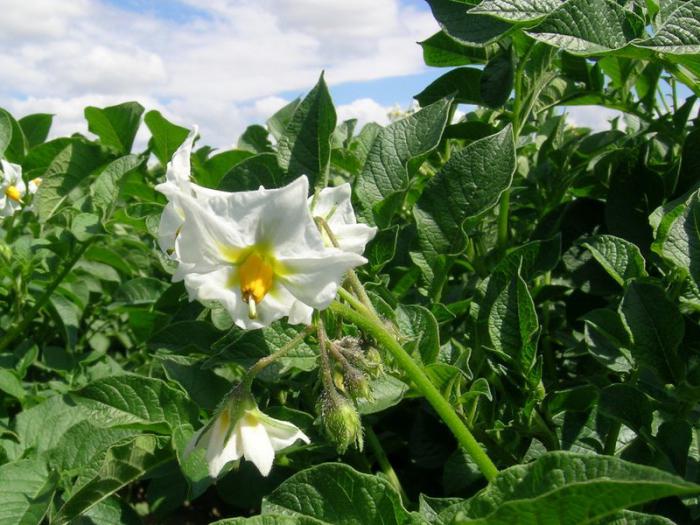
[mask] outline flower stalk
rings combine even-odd
[[[381,323],[365,310],[363,311],[354,309],[347,305],[335,301],[329,306],[333,312],[346,320],[351,322],[370,335],[383,347],[387,349],[393,356],[398,365],[404,370],[455,436],[458,441],[470,455],[488,481],[493,481],[498,473],[497,468],[449,403],[432,383],[426,374]]]

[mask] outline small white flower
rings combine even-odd
[[[300,440],[308,444],[310,440],[301,430],[291,423],[267,416],[256,407],[241,410],[235,401],[224,405],[213,421],[195,433],[185,452],[186,456],[195,448],[202,448],[206,450],[209,475],[216,479],[228,463],[243,458],[254,463],[262,475],[266,476],[270,473],[276,452],[285,448]]]
[[[336,187],[328,187],[321,190],[319,194],[308,199],[308,203],[313,216],[323,218],[330,228],[339,245],[341,250],[359,254],[363,253],[366,245],[376,234],[378,228],[357,222],[351,202],[351,186],[346,183]],[[325,244],[329,247],[333,245],[328,235],[324,231],[323,235]]]
[[[162,212],[158,235],[158,243],[163,252],[177,260],[176,245],[175,241],[185,220],[184,212],[179,201],[180,195],[184,194],[199,199],[205,206],[207,197],[214,195],[220,195],[224,193],[195,184],[191,180],[191,174],[190,159],[194,141],[198,132],[198,127],[194,126],[184,141],[176,151],[166,167],[166,181],[156,186],[156,190],[166,195],[169,201]]]
[[[23,203],[23,199],[26,193],[26,186],[22,178],[22,167],[16,164],[10,163],[3,159],[0,163],[2,167],[2,179],[0,179],[0,217],[5,217],[13,215],[16,211],[20,209]]]
[[[28,191],[31,195],[35,194],[38,190],[42,182],[42,178],[41,177],[37,177],[29,181],[28,186]]]
[[[204,206],[199,200],[183,194],[178,197],[185,219],[175,243],[180,265],[174,279],[183,278],[191,300],[217,301],[226,308],[236,324],[245,330],[263,327],[285,316],[294,324],[310,322],[313,309],[325,309],[335,297],[339,285],[346,271],[367,261],[359,254],[326,247],[307,207],[308,180],[304,175],[283,188],[230,193],[224,192],[208,196]]]

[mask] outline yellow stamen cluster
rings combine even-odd
[[[15,186],[11,185],[7,187],[5,191],[5,195],[10,199],[17,202],[21,202],[21,195],[22,197],[20,190]]]
[[[274,274],[273,267],[262,257],[258,253],[254,252],[248,255],[239,268],[239,275],[242,298],[249,306],[249,318],[254,319],[257,315],[255,305],[260,303],[272,287]]]

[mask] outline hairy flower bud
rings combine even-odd
[[[345,389],[353,399],[364,398],[370,400],[372,399],[372,395],[368,380],[364,373],[353,367],[345,369],[343,381]]]
[[[352,443],[361,451],[363,447],[363,430],[360,416],[351,401],[335,392],[325,394],[321,404],[321,412],[323,427],[329,439],[335,443],[339,453],[343,454]]]

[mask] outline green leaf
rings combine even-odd
[[[114,294],[114,301],[121,305],[137,306],[153,304],[158,300],[168,287],[168,284],[158,279],[147,277],[138,277],[124,283]]]
[[[474,142],[454,154],[435,177],[430,180],[413,211],[417,223],[419,240],[422,251],[429,259],[438,254],[453,254],[461,251],[465,240],[463,227],[466,221],[483,213],[497,203],[503,191],[510,187],[515,169],[515,149],[511,127],[507,126],[496,134]]]
[[[13,371],[2,368],[0,368],[0,391],[4,392],[9,395],[16,398],[21,402],[25,397],[26,393],[21,381]]]
[[[400,305],[396,312],[396,321],[402,336],[408,340],[403,344],[407,351],[425,365],[427,365],[435,362],[440,350],[440,345],[438,327],[437,321],[434,316],[429,310],[422,306],[416,305]]]
[[[514,22],[527,22],[543,18],[556,8],[561,5],[561,0],[484,0],[471,10],[470,13],[487,15],[507,21]]]
[[[9,114],[4,111],[0,111],[0,157],[4,156],[6,150],[11,142],[12,138],[12,125]]]
[[[601,390],[598,406],[598,412],[616,420],[624,424],[639,434],[643,432],[651,433],[652,415],[652,407],[650,402],[646,395],[638,389],[628,384],[611,384]]]
[[[295,516],[287,516],[271,514],[255,516],[246,518],[242,517],[224,519],[212,523],[211,525],[317,525],[326,523],[309,517]]]
[[[154,348],[166,348],[172,351],[183,353],[184,350],[191,348],[206,354],[211,353],[211,349],[215,342],[221,338],[223,334],[209,323],[201,320],[193,321],[179,321],[166,326],[154,334],[149,341],[149,345]]]
[[[650,48],[658,52],[679,55],[692,55],[700,53],[700,0],[690,0],[686,2],[676,2],[672,4],[675,8],[658,29],[653,37],[639,42],[635,42],[635,46]]]
[[[684,332],[684,321],[676,305],[668,299],[663,289],[651,283],[633,282],[627,288],[619,308],[624,323],[631,337],[632,344],[631,351],[634,358],[659,374],[662,379],[669,381],[678,380],[682,374],[682,364],[677,354],[677,349],[683,338]]]
[[[506,51],[497,55],[489,61],[484,69],[480,82],[480,97],[485,105],[495,108],[503,106],[509,98],[513,88],[514,76],[514,69],[513,58],[510,51]]]
[[[86,107],[84,113],[88,123],[88,130],[99,137],[102,144],[113,148],[120,154],[124,155],[130,153],[140,122],[144,109],[138,102],[127,102],[118,105],[101,108],[92,106]]]
[[[28,147],[32,148],[45,142],[51,127],[53,119],[53,115],[49,114],[35,114],[27,115],[19,120],[18,122],[26,138]],[[2,147],[0,145],[0,156],[2,155],[1,151]]]
[[[55,486],[55,480],[49,473],[44,462],[37,459],[23,459],[18,461],[4,464],[0,466],[0,523],[8,525],[38,525],[42,522],[51,502]]]
[[[553,11],[536,27],[527,32],[530,36],[553,46],[561,48],[571,53],[579,55],[586,55],[609,52],[626,46],[635,35],[633,30],[628,20],[628,15],[621,5],[611,0],[567,0],[561,4]]]
[[[236,166],[243,161],[255,155],[249,151],[237,149],[227,151],[214,155],[208,159],[201,165],[194,163],[193,168],[197,182],[206,187],[215,188],[219,185],[224,177]]]
[[[231,389],[231,382],[216,374],[213,370],[204,368],[201,363],[173,356],[167,359],[163,359],[162,364],[169,379],[179,382],[192,400],[202,407],[208,410],[214,410],[225,396]]]
[[[54,522],[62,525],[70,521],[115,493],[123,487],[143,476],[147,471],[163,462],[164,458],[159,452],[159,440],[155,436],[143,435],[135,438],[126,444],[113,447],[106,454],[100,466],[94,473],[92,478],[83,482],[70,496],[59,510]]]
[[[445,33],[455,40],[465,45],[478,46],[483,46],[496,40],[512,28],[509,24],[491,17],[468,12],[472,5],[461,1],[445,0],[426,0],[431,8],[433,15]]]
[[[482,77],[482,71],[476,68],[464,67],[454,69],[443,75],[434,81],[418,94],[413,97],[424,107],[448,96],[453,96],[455,102],[469,104],[482,104],[480,84]]]
[[[560,525],[577,525],[594,522],[622,509],[669,496],[698,494],[700,486],[653,468],[630,463],[614,457],[554,452],[543,455],[528,465],[518,465],[504,470],[482,491],[465,502],[450,506],[439,514],[439,523],[449,523],[457,517],[458,523],[492,525],[534,525],[540,523],[556,523]]]
[[[241,150],[245,150],[254,154],[256,153],[273,152],[272,147],[268,137],[268,130],[262,126],[256,124],[247,127],[243,134],[239,137],[237,147]]]
[[[0,121],[5,122],[0,124],[0,150],[3,150],[2,154],[8,161],[21,164],[25,158],[27,147],[27,141],[21,127],[11,114],[0,107]],[[8,130],[8,123],[9,125],[9,133]]]
[[[646,276],[645,262],[638,247],[634,244],[621,238],[610,235],[596,235],[582,243],[612,278],[623,287],[628,280]]]
[[[146,113],[144,121],[151,132],[152,136],[149,146],[159,160],[163,167],[171,160],[173,154],[184,141],[189,133],[188,129],[174,124],[164,118],[160,112],[153,110]]]
[[[675,525],[673,521],[661,516],[645,514],[631,511],[622,511],[596,522],[595,525]]]
[[[123,177],[140,166],[144,159],[135,155],[128,155],[117,159],[112,162],[105,167],[92,184],[90,190],[93,202],[96,207],[103,211],[105,217],[110,217],[116,207],[120,191],[120,184]]]
[[[71,226],[71,232],[79,242],[84,242],[92,237],[102,232],[102,228],[99,217],[97,215],[90,213],[79,213],[73,220]]]
[[[136,511],[123,501],[115,496],[113,496],[102,501],[89,509],[82,515],[72,520],[70,525],[142,525],[142,522]]]
[[[381,412],[401,402],[405,394],[408,390],[408,385],[396,378],[390,375],[384,375],[369,381],[372,399],[361,398],[357,400],[357,404],[358,412],[363,415],[371,414]]]
[[[102,163],[102,157],[97,147],[79,142],[73,142],[60,152],[52,161],[42,178],[42,183],[35,197],[35,204],[39,217],[40,222],[45,222],[55,214],[70,192],[76,188],[88,175]]]
[[[675,266],[686,272],[696,283],[700,283],[700,190],[692,194],[684,203],[674,208],[664,215],[658,228],[656,239],[652,246],[653,250]]]
[[[250,191],[256,189],[261,185],[267,188],[273,188],[282,186],[286,179],[284,172],[278,165],[277,156],[271,153],[262,153],[245,159],[235,165],[231,170],[227,172],[219,182],[218,189],[224,191]]]
[[[302,100],[297,98],[280,109],[269,118],[267,122],[267,126],[275,140],[279,142],[280,139],[284,133],[296,109]]]
[[[303,518],[314,518],[323,523],[334,524],[371,524],[375,523],[403,525],[411,522],[411,516],[401,503],[400,497],[388,482],[378,477],[359,473],[348,466],[341,464],[322,464],[298,473],[288,479],[263,500],[262,514],[282,515]]]
[[[71,394],[71,398],[78,404],[91,412],[91,421],[96,425],[102,427],[111,427],[115,426],[138,429],[147,429],[157,432],[168,434],[174,429],[184,424],[192,424],[197,422],[197,409],[185,395],[161,380],[137,375],[121,375],[98,380]]]
[[[331,153],[331,137],[336,126],[336,114],[331,97],[322,74],[317,84],[296,108],[278,144],[278,159],[281,167],[286,171],[290,180],[302,175],[307,175],[311,188],[327,180]]]
[[[634,363],[629,347],[631,343],[630,338],[619,312],[611,309],[604,308],[590,311],[583,318],[585,323],[584,334],[586,345],[590,353],[605,366],[616,372],[628,372],[632,370]]]
[[[472,64],[485,63],[492,57],[497,50],[496,46],[477,47],[464,45],[451,38],[444,31],[440,31],[427,39],[419,43],[423,51],[423,58],[426,65],[436,67],[452,67]]]
[[[536,362],[537,344],[539,325],[535,306],[526,284],[518,272],[508,286],[504,288],[494,301],[488,314],[488,327],[492,348],[515,364],[516,369],[522,372],[524,376],[528,377]]]
[[[373,143],[364,167],[357,180],[354,188],[358,214],[368,223],[386,227],[400,206],[422,158],[434,149],[439,143],[448,118],[451,100],[443,99],[424,108],[412,115],[383,128]]]

